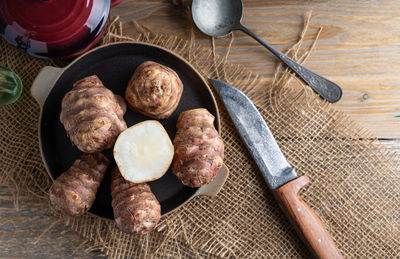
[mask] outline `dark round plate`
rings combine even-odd
[[[40,134],[43,156],[50,173],[55,180],[62,173],[67,170],[82,153],[75,147],[67,137],[63,126],[60,121],[61,104],[63,96],[71,89],[74,82],[80,79],[94,74],[98,76],[105,86],[117,94],[123,96],[128,82],[136,68],[143,62],[149,60],[163,64],[175,70],[184,84],[184,91],[178,107],[174,113],[168,118],[160,121],[167,131],[171,139],[175,138],[176,129],[175,125],[179,114],[186,110],[203,107],[207,109],[216,117],[215,126],[219,131],[219,121],[218,112],[215,100],[205,81],[193,67],[181,58],[164,49],[154,45],[134,43],[118,43],[105,46],[94,50],[83,56],[68,66],[58,79],[44,103],[40,125],[41,130]],[[149,183],[153,192],[161,204],[162,214],[168,213],[185,202],[195,193],[197,189],[184,186],[172,173],[170,169],[161,179]],[[98,191],[96,199],[90,211],[93,214],[113,220],[113,213],[111,205],[110,184],[110,171],[116,166],[111,149],[103,152],[112,162],[109,167],[107,174]],[[128,127],[142,121],[152,119],[128,109],[125,117]]]

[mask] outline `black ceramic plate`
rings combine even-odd
[[[47,98],[43,106],[40,133],[43,156],[51,175],[55,179],[63,172],[67,170],[82,153],[71,144],[59,119],[62,99],[65,94],[71,89],[74,82],[87,76],[97,75],[104,84],[108,88],[116,94],[123,96],[128,82],[136,68],[143,62],[149,60],[163,64],[175,70],[184,84],[184,91],[178,107],[174,113],[168,118],[160,121],[167,131],[171,139],[175,138],[176,129],[175,125],[179,114],[185,110],[202,107],[208,109],[216,118],[215,127],[219,129],[218,113],[214,97],[204,80],[195,70],[192,66],[179,57],[164,49],[152,45],[133,43],[118,43],[99,48],[83,56],[73,63],[61,74]],[[169,171],[160,179],[149,183],[153,192],[161,204],[162,214],[167,213],[187,201],[198,189],[186,187]],[[90,211],[94,214],[106,218],[113,219],[113,213],[111,205],[110,184],[110,172],[115,166],[111,148],[103,152],[112,162],[109,167],[107,174],[98,191],[96,199]],[[125,117],[128,127],[150,118],[128,109]]]

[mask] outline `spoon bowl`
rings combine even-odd
[[[216,37],[223,37],[229,35],[232,31],[240,29],[241,22],[243,13],[243,5],[241,0],[194,0],[192,6],[192,15],[197,27],[204,33],[211,36]]]

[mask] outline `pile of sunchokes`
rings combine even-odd
[[[113,154],[117,165],[111,172],[111,188],[112,204],[116,225],[122,232],[144,234],[154,229],[161,217],[161,206],[146,182],[153,181],[162,177],[172,165],[172,171],[184,185],[191,187],[199,187],[209,183],[213,180],[222,165],[224,156],[224,143],[214,126],[214,116],[208,111],[202,108],[184,111],[180,114],[176,125],[177,131],[173,144],[161,123],[154,120],[143,121],[128,128],[123,117],[126,111],[126,105],[124,99],[107,89],[95,74],[74,83],[73,88],[63,97],[60,119],[72,143],[80,150],[86,153],[77,159],[70,168],[55,180],[49,191],[50,202],[56,213],[72,216],[77,216],[88,212],[95,200],[98,189],[106,173],[110,162],[101,152],[114,146]],[[147,60],[137,68],[130,80],[126,89],[125,96],[130,108],[152,118],[164,119],[170,116],[178,106],[183,90],[183,84],[175,71],[163,65]]]

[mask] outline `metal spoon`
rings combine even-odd
[[[332,103],[339,101],[342,95],[342,90],[338,85],[327,79],[309,70],[296,62],[253,33],[240,23],[243,16],[243,5],[241,0],[193,0],[192,7],[192,13],[193,19],[198,28],[204,33],[210,36],[217,37],[222,37],[228,35],[236,30],[240,30],[252,37],[269,50],[279,59],[289,67],[306,83],[317,93],[323,98]]]

